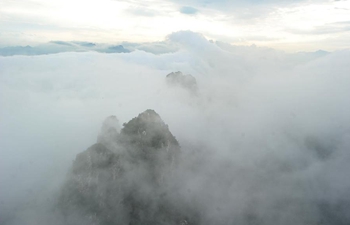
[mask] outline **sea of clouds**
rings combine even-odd
[[[343,50],[330,53],[322,52],[289,54],[276,50],[254,46],[235,46],[220,42],[209,41],[201,35],[186,30],[169,35],[161,47],[168,45],[171,50],[155,55],[151,45],[147,45],[148,51],[135,49],[129,53],[68,52],[44,55],[0,57],[0,224],[53,224],[47,221],[59,221],[50,211],[67,172],[77,154],[95,143],[103,120],[110,115],[116,115],[122,124],[147,109],[154,109],[163,119],[182,147],[183,159],[183,169],[195,165],[195,170],[184,170],[181,179],[190,199],[194,199],[206,216],[207,224],[220,218],[233,224],[272,224],[349,224],[350,196],[350,50]],[[164,77],[174,70],[195,76],[198,84],[198,91],[194,93],[180,87],[168,87]]]

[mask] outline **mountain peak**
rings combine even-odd
[[[196,92],[197,90],[197,83],[196,78],[189,74],[184,75],[181,71],[176,71],[178,72],[173,72],[168,74],[166,77],[167,84],[173,86],[179,86],[193,92]]]
[[[169,182],[176,167],[180,151],[180,147],[176,139],[159,115],[153,109],[148,109],[126,123],[118,133],[118,119],[114,116],[107,117],[103,123],[98,142],[83,152],[78,154],[62,190],[59,202],[59,206],[66,218],[66,224],[78,224],[75,220],[77,216],[88,224],[98,224],[102,225],[113,224],[127,224],[131,225],[144,224],[187,224],[187,213],[170,203],[170,198],[164,193],[172,190],[168,189]],[[148,207],[152,204],[156,207]]]
[[[131,145],[135,149],[136,145],[143,151],[147,149],[152,149],[153,152],[156,149],[161,149],[166,148],[168,152],[171,145],[177,148],[178,150],[179,146],[178,142],[174,136],[173,136],[168,127],[161,118],[154,110],[149,109],[139,114],[137,117],[136,117],[131,120],[127,123],[125,123],[121,131],[120,142],[124,145]]]

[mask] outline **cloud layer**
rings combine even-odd
[[[178,51],[158,54],[137,50],[127,54],[108,54],[92,52],[78,53],[62,53],[53,55],[0,57],[0,135],[1,163],[0,181],[3,185],[1,193],[0,217],[2,224],[45,224],[58,216],[50,211],[55,196],[75,155],[95,143],[103,120],[110,115],[116,115],[121,123],[126,122],[148,108],[156,110],[167,124],[182,146],[184,173],[179,176],[189,199],[197,202],[205,213],[206,225],[220,218],[241,224],[255,223],[268,224],[345,224],[350,220],[347,216],[350,184],[347,174],[349,170],[350,110],[349,67],[350,52],[346,50],[327,54],[323,52],[294,54],[290,55],[267,48],[231,46],[221,42],[210,42],[204,36],[188,31],[169,34],[167,43],[178,46]],[[193,75],[198,81],[198,95],[192,95],[179,87],[167,87],[165,80],[165,74],[179,70]],[[188,170],[195,165],[196,170]]]

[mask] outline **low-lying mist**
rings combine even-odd
[[[153,109],[159,114],[181,146],[181,160],[179,169],[172,182],[181,184],[181,192],[189,205],[198,207],[204,224],[350,224],[350,194],[350,79],[350,50],[345,50],[326,54],[322,52],[289,54],[256,46],[240,47],[207,40],[199,34],[185,31],[168,35],[167,42],[180,48],[175,53],[154,54],[136,50],[130,53],[106,54],[93,52],[81,53],[64,53],[48,55],[0,57],[0,184],[0,223],[8,225],[63,224],[61,217],[54,209],[62,185],[76,155],[95,143],[103,121],[108,115],[116,115],[121,125],[147,109]],[[197,89],[194,93],[180,86],[168,86],[164,77],[172,71],[181,71],[196,77]]]

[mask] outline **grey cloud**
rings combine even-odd
[[[255,20],[263,18],[276,9],[276,7],[283,7],[292,6],[305,3],[306,4],[309,2],[306,0],[299,0],[295,1],[285,0],[280,1],[276,0],[269,0],[265,1],[253,0],[246,1],[236,0],[231,1],[227,0],[217,0],[219,1],[211,0],[192,0],[188,1],[182,0],[167,0],[178,4],[179,6],[186,5],[190,5],[195,8],[199,10],[204,9],[210,9],[219,11],[225,15],[230,21],[234,20],[235,22],[246,23],[250,23]],[[327,2],[327,0],[318,0],[313,3],[320,2]]]
[[[180,8],[180,12],[183,14],[193,15],[198,13],[198,10],[195,8],[188,6],[184,6]]]

